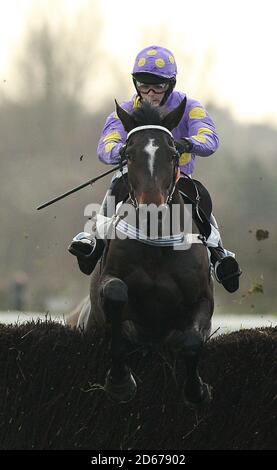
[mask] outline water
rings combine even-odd
[[[245,329],[261,327],[273,327],[277,326],[277,316],[271,315],[258,315],[244,314],[236,315],[232,314],[228,315],[217,315],[216,312],[213,316],[212,327],[212,333],[216,332],[214,336],[219,334],[223,334],[242,329]],[[45,313],[35,312],[26,312],[2,311],[0,314],[0,323],[9,324],[21,324],[25,322],[40,319],[44,321],[51,318],[51,320],[65,324],[65,316],[56,314],[46,315]]]

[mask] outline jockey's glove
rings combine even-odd
[[[126,157],[126,152],[127,144],[123,144],[120,149],[119,151],[119,155],[122,160],[124,160]]]
[[[127,145],[125,144],[123,144],[119,150],[118,154],[116,158],[113,162],[113,164],[118,164],[123,163],[126,159],[125,153]]]
[[[184,153],[190,153],[192,149],[193,145],[191,141],[185,138],[180,139],[176,140],[175,139],[175,144],[176,148],[180,155],[181,155]]]

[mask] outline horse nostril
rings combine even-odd
[[[148,205],[153,204],[157,206],[159,206],[165,204],[166,199],[164,195],[159,191],[148,191],[140,194],[137,198],[139,204],[144,205]]]

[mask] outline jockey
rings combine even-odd
[[[140,106],[141,101],[147,101],[154,106],[163,106],[170,111],[180,104],[186,95],[181,92],[175,90],[177,70],[176,63],[173,55],[168,49],[157,46],[151,46],[140,51],[136,58],[132,73],[133,82],[136,89],[136,93],[131,100],[124,102],[121,106],[131,114],[133,110]],[[217,150],[219,142],[214,123],[210,115],[199,102],[187,97],[187,105],[183,116],[177,127],[172,130],[176,147],[180,155],[179,163],[181,172],[191,176],[194,170],[196,160],[196,156],[207,157],[213,154]],[[120,151],[126,142],[127,133],[118,117],[114,111],[106,120],[98,146],[98,157],[103,163],[116,165],[119,161]],[[210,249],[215,278],[230,292],[235,292],[239,287],[239,276],[241,272],[238,264],[233,255],[225,250],[219,237],[218,246]],[[104,245],[103,240],[97,238],[93,235],[82,232],[75,237],[69,247],[69,251],[77,257],[80,269],[90,275],[102,253]],[[211,215],[210,223],[219,231],[215,218]],[[122,176],[120,172],[113,179],[112,189],[115,181]]]

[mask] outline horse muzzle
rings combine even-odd
[[[159,191],[146,191],[148,192],[143,192],[139,195],[136,198],[137,202],[139,206],[144,205],[148,206],[148,205],[152,204],[158,206],[164,205],[166,202],[166,197]]]

